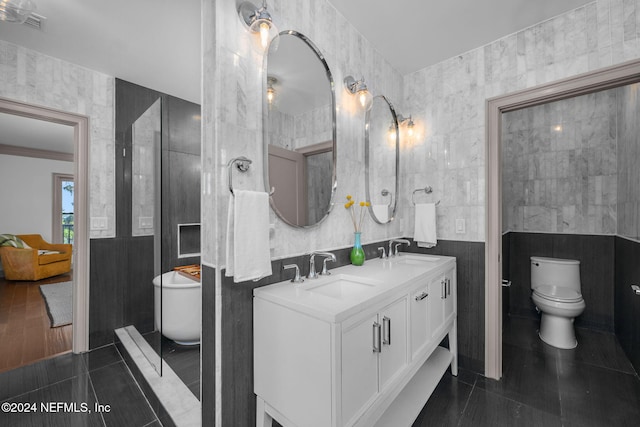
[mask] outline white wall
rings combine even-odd
[[[108,228],[104,230],[90,232],[90,238],[115,237],[115,150],[114,99],[115,89],[113,77],[4,41],[0,40],[0,97],[77,114],[89,116],[89,216],[94,217],[108,217]]]
[[[424,137],[409,150],[405,150],[403,160],[403,187],[408,190],[431,184],[434,189],[434,199],[442,200],[438,210],[438,237],[442,239],[477,241],[485,241],[485,105],[486,99],[624,62],[640,57],[640,2],[624,0],[598,0],[536,25],[414,73],[404,76],[404,107],[425,130]],[[412,224],[414,214],[406,197],[398,208],[407,224]],[[466,232],[461,234],[455,232],[455,218],[466,220]]]
[[[19,234],[41,234],[45,240],[51,242],[52,236],[52,209],[53,173],[73,174],[73,163],[63,161],[6,155],[0,155],[0,199],[2,206],[2,213],[0,217],[0,233]]]

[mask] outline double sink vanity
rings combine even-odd
[[[331,274],[297,283],[286,281],[254,290],[254,391],[257,396],[257,426],[270,426],[273,418],[285,427],[394,426],[411,426],[449,365],[453,375],[457,375],[456,300],[456,261],[451,257],[400,253],[390,258],[370,260],[360,267],[350,265],[330,270]],[[438,346],[448,334],[448,348]]]

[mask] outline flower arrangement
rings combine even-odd
[[[362,225],[365,214],[365,209],[363,208],[370,206],[370,202],[366,201],[359,201],[360,211],[357,215],[353,207],[356,202],[353,200],[351,195],[347,195],[346,198],[349,201],[343,206],[349,211],[355,232],[360,232],[362,228]]]

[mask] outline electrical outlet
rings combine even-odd
[[[466,231],[465,219],[464,219],[459,218],[455,220],[455,233],[458,234],[464,234]]]
[[[108,218],[106,217],[91,217],[91,222],[90,226],[91,230],[107,230],[108,228]]]

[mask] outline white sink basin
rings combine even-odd
[[[313,283],[304,286],[304,290],[338,299],[344,299],[372,289],[383,283],[378,281],[344,274],[340,274],[327,278],[317,279],[320,283]]]
[[[397,264],[413,265],[422,266],[429,265],[429,263],[435,263],[441,259],[438,257],[423,255],[402,253],[393,258],[389,259],[393,262]]]

